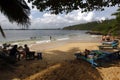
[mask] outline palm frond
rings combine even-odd
[[[30,13],[30,9],[24,0],[0,0],[0,9],[1,13],[2,13],[8,18],[10,22],[17,22],[18,24],[25,25],[29,25],[30,23],[29,17],[28,17]]]

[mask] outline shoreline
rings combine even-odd
[[[41,44],[54,43],[58,43],[56,42],[60,43],[59,42],[65,43],[72,42],[84,42],[82,43],[89,42],[100,42],[99,38],[100,40],[100,36],[92,35],[91,34],[90,38],[87,39],[83,39],[79,37],[67,38],[63,38],[53,39],[49,40],[51,39],[46,40],[34,39],[23,40],[11,41],[4,42],[0,42],[0,46],[1,45],[5,43],[15,45],[15,44],[18,45],[23,46],[24,44],[28,44],[30,46],[37,44]],[[93,39],[92,40],[92,38],[93,38]]]

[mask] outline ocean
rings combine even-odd
[[[89,41],[93,42],[91,41],[95,42],[93,41],[99,41],[99,37],[101,36],[95,35],[86,34],[86,30],[4,30],[6,37],[7,38],[3,38],[1,34],[0,35],[0,43],[12,42],[19,41],[24,41],[33,40],[37,42],[38,43],[42,43],[52,41],[50,40],[55,41],[70,40],[77,40],[83,42],[87,41],[91,42]]]

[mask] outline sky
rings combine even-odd
[[[109,8],[105,8],[105,10],[103,11],[94,11],[83,13],[81,13],[81,10],[72,11],[71,13],[65,14],[61,14],[57,15],[51,14],[48,12],[40,12],[36,9],[31,9],[30,19],[31,25],[28,27],[31,29],[41,29],[56,28],[62,28],[68,26],[79,24],[84,23],[95,21],[100,21],[102,20],[115,18],[115,16],[111,16],[112,13],[117,12],[115,11],[119,8],[115,7],[111,7]],[[21,28],[21,26],[16,24],[14,21],[14,23],[10,23],[8,19],[4,15],[0,13],[0,25],[1,25],[3,29],[16,29]],[[30,6],[31,6],[31,4],[27,4]]]

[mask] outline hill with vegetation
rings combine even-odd
[[[86,23],[74,25],[73,26],[69,26],[62,28],[65,30],[93,30],[91,29],[95,28],[96,24],[97,25],[99,24],[95,21],[93,22]]]
[[[106,34],[110,32],[113,28],[115,24],[115,19],[109,19],[111,20],[100,21],[102,22],[95,21],[81,24],[70,26],[62,28],[65,30],[88,30],[102,32],[100,33]]]

